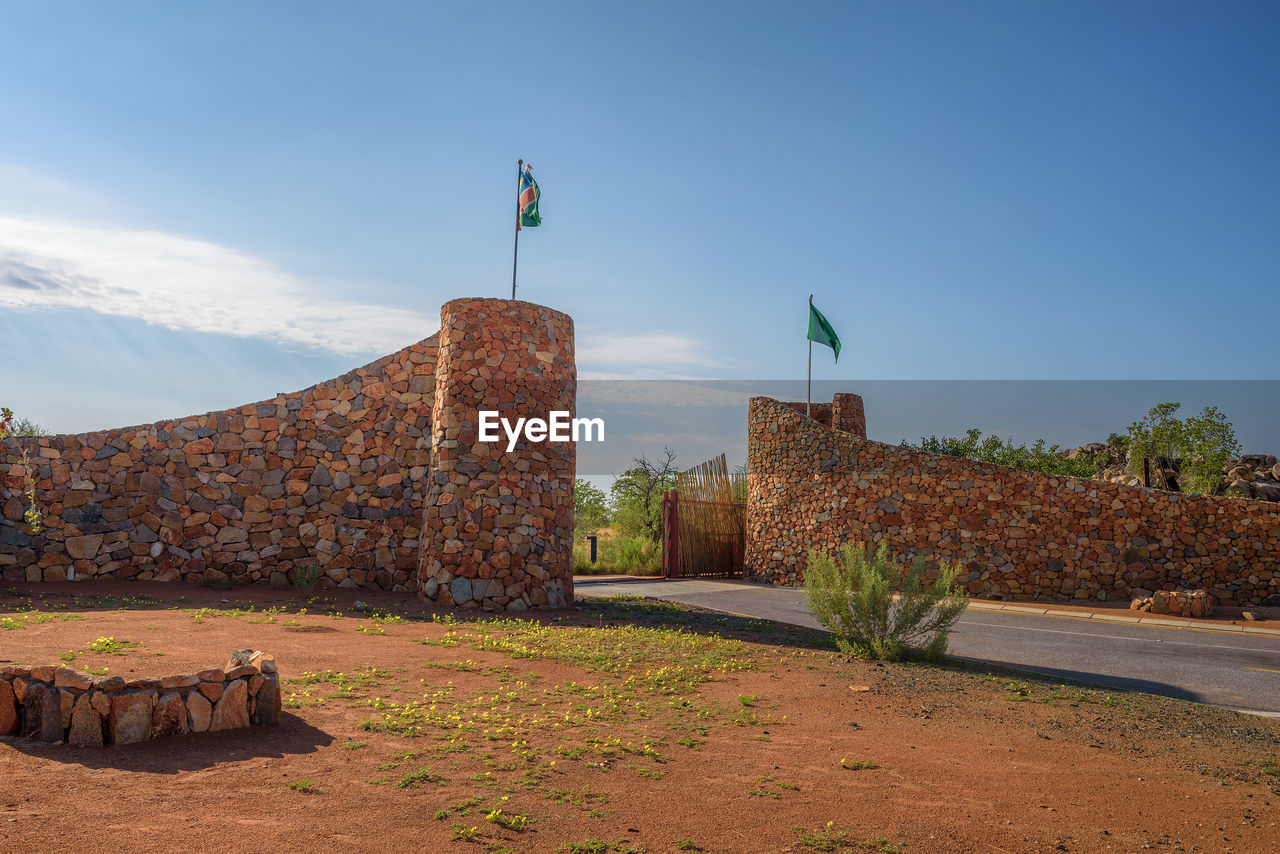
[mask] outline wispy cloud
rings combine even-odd
[[[136,318],[167,328],[273,340],[285,345],[323,350],[346,355],[378,354],[392,351],[421,338],[439,325],[436,317],[403,308],[317,297],[305,282],[264,260],[222,245],[163,232],[87,225],[51,218],[0,214],[0,306],[29,310],[84,309],[108,315]]]
[[[672,413],[677,408],[702,407],[745,407],[751,398],[763,392],[747,383],[732,385],[723,381],[685,380],[618,380],[583,377],[578,386],[578,405],[604,406],[615,404],[624,404],[630,407],[640,407],[650,411],[660,411],[667,406]]]
[[[579,336],[576,349],[576,358],[580,379],[601,380],[628,379],[685,379],[708,376],[727,363],[700,340],[679,334],[656,332],[624,335],[594,334]]]

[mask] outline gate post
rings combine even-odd
[[[663,575],[668,578],[679,577],[679,529],[678,494],[676,490],[669,490],[663,493],[662,514],[662,559]]]

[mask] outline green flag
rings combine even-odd
[[[841,346],[841,341],[830,324],[817,308],[810,301],[809,325],[807,338],[811,341],[829,346],[833,349],[837,363]]]

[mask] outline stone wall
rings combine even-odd
[[[576,376],[572,319],[562,313],[525,303],[494,299],[455,301],[443,306],[432,438],[433,463],[423,530],[440,548],[422,551],[419,591],[422,598],[445,604],[478,604],[487,609],[522,610],[530,606],[564,607],[572,598],[573,485],[575,474],[574,444],[520,442],[510,453],[505,442],[479,442],[478,411],[490,409],[511,420],[528,414],[544,418],[557,409],[575,414]]]
[[[1221,604],[1257,603],[1280,592],[1280,508],[1264,502],[1179,494],[1084,479],[1050,476],[878,443],[849,432],[831,429],[770,398],[753,398],[749,406],[746,568],[751,580],[790,585],[801,583],[807,550],[834,550],[851,541],[884,542],[903,559],[922,554],[931,561],[958,560],[965,566],[964,582],[972,594],[1018,599],[1129,600],[1131,590],[1206,588]]]
[[[445,603],[493,607],[563,606],[571,597],[573,446],[539,443],[506,453],[506,443],[476,446],[476,408],[573,411],[576,391],[572,320],[565,315],[523,301],[468,299],[449,302],[442,311],[443,332],[326,383],[237,408],[127,428],[79,434],[11,439],[0,447],[0,579],[7,582],[102,578],[284,584],[318,571],[320,586],[416,591],[426,581],[428,598]],[[32,460],[45,529],[34,534],[22,524],[23,448]]]
[[[809,403],[794,401],[777,401],[781,406],[802,414],[808,410],[810,419],[833,429],[845,431],[866,438],[866,425],[863,401],[859,395],[842,393],[834,395],[832,403]]]
[[[272,657],[246,650],[234,652],[226,667],[173,676],[127,680],[121,677],[91,677],[64,666],[0,666],[0,736],[16,736],[48,742],[64,742],[83,747],[130,744],[190,732],[216,731],[279,723],[282,699],[277,669]]]
[[[407,590],[417,564],[423,484],[430,457],[430,419],[434,396],[437,340],[434,336],[345,375],[298,392],[220,412],[92,433],[14,439],[0,445],[0,468],[8,494],[0,521],[0,573],[5,581],[44,581],[100,577],[285,583],[296,570],[318,569],[329,585]],[[23,481],[19,447],[25,447],[36,466],[38,500],[45,514],[43,531],[32,538],[13,522],[22,518],[19,494]]]

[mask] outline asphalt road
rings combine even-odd
[[[1068,680],[1076,680],[1104,687],[1161,695],[1272,716],[1280,716],[1280,637],[1214,630],[1206,627],[1168,627],[1147,623],[1117,622],[1074,615],[1038,615],[972,608],[961,617],[951,635],[952,655],[1006,665]],[[579,581],[574,587],[577,596],[637,595],[670,600],[735,614],[821,629],[806,604],[802,589],[769,587],[728,580],[661,580],[595,583]]]

